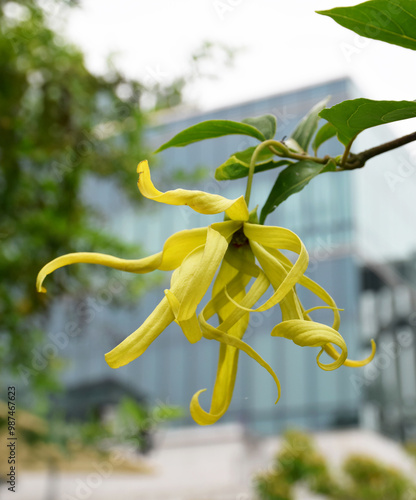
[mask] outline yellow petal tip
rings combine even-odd
[[[120,365],[120,364],[115,362],[112,355],[111,356],[111,351],[105,354],[105,360],[109,366],[111,368],[115,369],[119,367]]]
[[[144,161],[140,161],[137,166],[137,173],[141,173],[144,169],[144,168],[148,168],[148,161],[146,160],[142,160]]]

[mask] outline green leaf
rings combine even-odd
[[[250,125],[258,129],[262,133],[266,140],[271,139],[275,136],[277,125],[276,117],[270,114],[266,114],[258,117],[252,118],[247,118],[242,120],[242,122]]]
[[[225,120],[208,120],[187,128],[176,135],[170,140],[158,148],[155,152],[155,154],[171,147],[183,147],[195,142],[208,139],[229,135],[238,134],[251,136],[261,141],[265,140],[264,135],[255,127],[249,124]]]
[[[284,141],[284,144],[291,152],[299,154],[305,154],[305,152],[301,146],[300,146],[296,140],[291,137]]]
[[[307,160],[302,160],[285,168],[278,176],[275,183],[261,212],[260,219],[260,224],[263,224],[267,216],[271,213],[284,201],[290,196],[302,190],[309,182],[312,179],[322,172],[328,166]],[[329,170],[333,170],[333,165],[330,165]]]
[[[416,101],[377,101],[361,98],[359,99],[345,101],[330,108],[321,111],[320,116],[333,124],[337,131],[337,135],[342,144],[347,145],[358,134],[364,130],[376,126],[397,121],[416,117]]]
[[[293,139],[299,144],[303,151],[307,151],[310,143],[315,132],[318,126],[318,123],[320,119],[319,113],[323,110],[328,102],[329,102],[330,96],[328,96],[317,104],[303,117],[290,137]]]
[[[352,7],[340,7],[329,10],[321,11],[317,11],[317,13],[328,16],[344,27],[349,29],[360,35],[365,37],[382,41],[409,49],[416,50],[416,2],[413,0],[371,0]]]
[[[217,168],[215,174],[216,180],[232,180],[247,177],[249,170],[251,156],[248,159],[246,154],[250,149],[252,154],[255,148],[254,147],[239,153],[233,155],[224,163]],[[262,156],[263,150],[259,156],[260,163],[257,163],[255,167],[254,173],[257,173],[291,164],[289,160],[274,161],[268,158],[272,157],[272,153],[268,152],[270,154]],[[267,151],[263,152],[267,154]]]
[[[332,123],[326,122],[318,131],[314,139],[312,146],[316,156],[316,154],[321,144],[322,144],[336,135],[336,129]]]

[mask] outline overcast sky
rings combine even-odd
[[[202,110],[211,109],[265,96],[343,76],[351,76],[361,91],[362,97],[391,100],[415,100],[416,52],[359,36],[340,26],[327,16],[318,15],[314,11],[357,4],[358,0],[224,0],[80,0],[80,8],[72,9],[65,18],[61,28],[67,37],[83,48],[87,64],[92,71],[100,73],[104,71],[108,54],[115,54],[116,65],[127,75],[148,82],[154,79],[167,82],[186,71],[190,56],[205,40],[222,43],[241,50],[232,68],[226,69],[222,65],[216,72],[219,79],[202,81],[190,87],[186,95],[187,101]],[[391,126],[396,133],[405,134],[413,131],[416,123],[416,119],[396,123]]]
[[[117,53],[117,65],[128,75],[142,80],[154,78],[170,80],[175,75],[183,73],[190,55],[205,40],[221,42],[233,47],[246,49],[237,57],[234,69],[219,71],[219,81],[207,81],[194,87],[188,97],[202,108],[207,109],[279,92],[336,77],[350,75],[362,90],[362,96],[378,99],[416,100],[415,80],[416,56],[414,51],[363,38],[338,25],[330,18],[316,14],[315,10],[357,4],[355,0],[293,0],[285,2],[274,0],[81,0],[81,7],[71,11],[65,29],[67,36],[83,48],[89,68],[99,73],[104,70],[106,57],[111,53]]]

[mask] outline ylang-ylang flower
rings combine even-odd
[[[239,352],[243,351],[267,370],[276,382],[278,399],[280,395],[280,383],[272,368],[242,339],[248,326],[250,314],[262,312],[277,305],[281,308],[282,321],[273,328],[271,335],[289,339],[300,346],[321,347],[316,361],[323,370],[333,370],[342,365],[357,367],[365,365],[373,358],[375,351],[374,342],[372,354],[364,361],[352,361],[347,358],[347,345],[338,330],[340,325],[339,311],[332,297],[316,283],[304,275],[308,265],[308,254],[300,238],[287,228],[260,225],[251,219],[244,197],[233,200],[201,191],[177,189],[162,193],[152,183],[147,161],[142,161],[138,167],[140,191],[146,198],[169,205],[187,205],[198,213],[207,214],[225,213],[225,221],[211,224],[207,227],[180,231],[167,239],[161,252],[139,260],[126,260],[99,253],[74,253],[61,256],[44,266],[38,275],[37,284],[38,291],[46,292],[42,285],[46,276],[58,268],[75,263],[99,264],[124,271],[141,274],[156,270],[173,271],[169,289],[165,290],[163,298],[141,326],[104,357],[111,368],[117,368],[127,364],[143,354],[153,341],[174,321],[178,324],[189,342],[194,343],[204,338],[217,340],[220,344],[218,368],[209,412],[204,410],[199,403],[200,390],[193,396],[190,405],[191,415],[198,424],[205,425],[214,423],[226,412],[231,400],[236,377]],[[305,311],[296,292],[296,284],[307,288],[321,299],[327,308],[332,309],[334,318],[332,327],[315,322],[309,317],[312,310]],[[198,314],[198,307],[214,279],[211,298]],[[324,350],[334,361],[327,364],[321,363],[320,356]],[[271,285],[273,292],[262,304],[258,304]],[[296,256],[294,264],[281,250],[293,252]],[[217,314],[219,326],[213,326],[210,321]]]

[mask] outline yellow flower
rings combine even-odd
[[[347,346],[338,331],[340,321],[339,312],[332,297],[316,283],[304,275],[308,262],[308,253],[297,235],[285,228],[265,226],[250,222],[250,216],[244,197],[233,200],[201,191],[178,189],[162,193],[152,183],[147,160],[138,165],[140,193],[149,199],[171,205],[185,205],[202,214],[216,214],[225,212],[227,220],[202,228],[180,231],[167,239],[161,252],[139,260],[125,260],[99,253],[74,253],[61,256],[44,266],[37,278],[37,291],[46,292],[42,285],[46,276],[58,268],[75,263],[92,263],[134,273],[147,273],[154,270],[173,271],[169,288],[160,302],[140,327],[104,357],[111,368],[119,368],[140,356],[165,328],[174,321],[179,325],[189,342],[194,343],[203,338],[220,341],[219,363],[209,412],[203,410],[199,403],[199,390],[192,398],[190,406],[191,415],[198,424],[205,425],[212,424],[224,415],[231,401],[236,376],[239,351],[243,351],[255,360],[269,372],[275,381],[280,398],[280,383],[272,368],[242,339],[248,325],[250,313],[264,311],[279,304],[282,314],[282,322],[273,328],[271,335],[288,338],[300,346],[322,347],[317,359],[320,368],[332,370],[343,364],[350,366],[363,366],[373,358],[375,351],[364,361],[347,360]],[[318,296],[335,315],[332,327],[313,322],[300,303],[295,288],[296,283],[304,286]],[[197,316],[197,309],[214,278],[212,297]],[[274,293],[260,306],[256,305],[271,285]],[[294,264],[279,250],[293,251],[298,257]],[[323,350],[335,361],[325,365],[319,360]],[[216,314],[220,323],[215,327],[207,322]],[[332,344],[342,349],[340,354]]]

